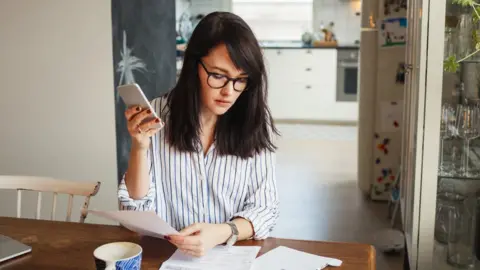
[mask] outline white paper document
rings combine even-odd
[[[136,232],[140,234],[154,237],[159,238],[164,238],[165,235],[174,235],[179,233],[176,230],[163,220],[154,212],[148,211],[103,211],[89,210],[88,212],[95,215],[119,222],[123,226],[132,231]]]
[[[333,266],[337,267],[342,265],[342,261],[337,259],[319,256],[282,246],[280,246],[262,255],[255,260],[252,270],[297,270],[301,269],[310,270],[323,269],[329,266]]]
[[[178,250],[166,261],[161,265],[160,270],[226,270],[224,269],[233,270],[250,270],[257,255],[261,247],[253,246],[234,246],[230,247],[224,246],[217,246],[207,252],[207,254],[202,257],[198,258],[187,255]]]

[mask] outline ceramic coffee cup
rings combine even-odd
[[[141,270],[142,251],[142,247],[134,243],[126,242],[115,242],[103,245],[95,249],[94,253],[94,257],[97,270]]]

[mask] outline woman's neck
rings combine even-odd
[[[200,119],[201,131],[200,138],[204,154],[205,156],[213,143],[215,135],[214,134],[215,126],[218,118],[219,117],[210,112],[204,112],[199,115]]]
[[[218,117],[218,116],[208,111],[204,111],[200,113],[200,122],[202,133],[207,134],[212,134],[216,124]]]

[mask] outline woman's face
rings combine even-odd
[[[221,44],[210,51],[208,55],[201,59],[198,67],[201,86],[201,98],[203,111],[212,113],[217,116],[222,115],[228,111],[246,87],[248,77],[242,70],[238,70],[233,63],[224,44]]]

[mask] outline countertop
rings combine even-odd
[[[355,44],[339,43],[338,46],[330,47],[322,47],[304,46],[301,42],[291,41],[293,42],[285,41],[260,41],[260,46],[265,49],[327,49],[348,50],[358,50],[360,45],[359,44]]]

